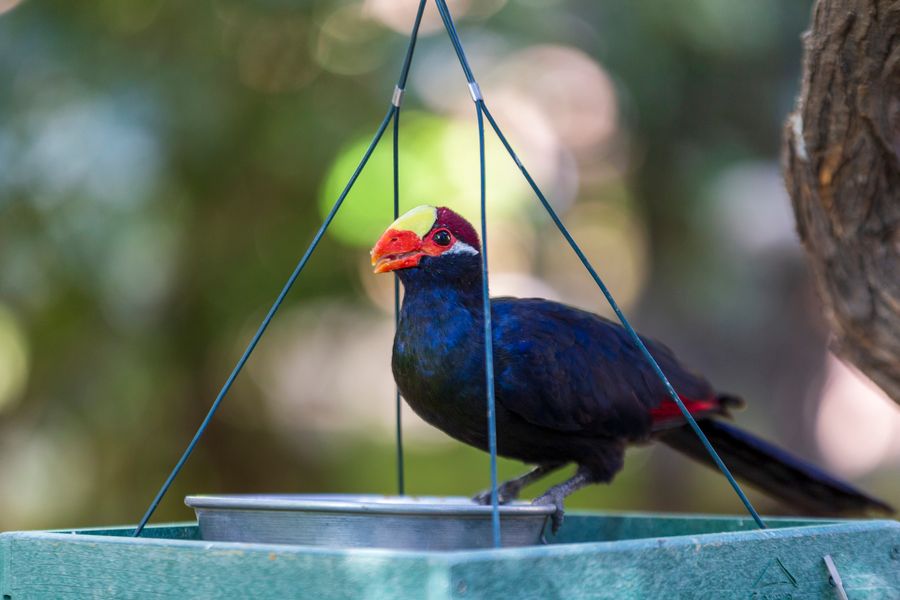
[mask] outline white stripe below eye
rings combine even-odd
[[[478,251],[471,246],[465,243],[458,239],[453,246],[442,254],[462,254],[477,255]]]

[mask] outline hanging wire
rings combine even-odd
[[[477,114],[480,169],[481,239],[482,245],[481,263],[484,322],[485,371],[487,406],[487,417],[490,464],[492,538],[495,549],[501,547],[497,462],[497,444],[494,375],[491,310],[488,275],[486,204],[485,142],[483,116],[484,104],[480,89],[469,66],[466,56],[445,0],[434,0],[466,77]]]
[[[470,67],[459,37],[445,0],[434,0],[449,36],[465,76],[469,83],[475,83],[474,75]]]
[[[487,395],[487,409],[489,452],[491,457],[490,464],[492,518],[492,535],[494,547],[501,548],[498,487],[496,418],[492,334],[492,318],[489,289],[488,270],[486,206],[486,175],[485,144],[483,110],[483,100],[479,99],[475,102],[478,125],[480,172],[480,196],[482,251],[481,269],[482,273],[482,287],[484,319],[485,371]]]
[[[449,37],[462,68],[467,81],[474,82],[474,75],[467,60],[464,49],[455,27],[455,24],[451,16],[445,0],[435,0],[436,5],[446,30],[447,30]]]
[[[418,36],[419,29],[427,0],[420,0],[413,27],[400,75],[392,100],[395,111],[393,122],[393,216],[395,221],[399,216],[400,193],[399,172],[399,132],[402,100]],[[395,423],[397,486],[399,495],[405,495],[405,473],[402,428],[402,400],[399,387],[395,387]],[[399,328],[400,310],[400,283],[399,278],[395,272],[394,277],[394,306],[395,328]]]
[[[469,85],[470,90],[478,108],[479,130],[482,129],[482,115],[487,118],[494,131],[523,174],[539,200],[593,279],[605,297],[635,345],[647,361],[719,469],[724,475],[759,528],[765,529],[766,525],[686,407],[661,369],[623,313],[605,284],[573,238],[510,145],[485,104],[465,55],[461,42],[446,4],[445,0],[435,0],[439,11]],[[496,482],[493,475],[496,465],[495,449],[492,449],[491,458],[492,480],[492,503],[496,508]],[[489,418],[492,413],[493,389],[493,385],[489,389]],[[486,366],[492,370],[493,365],[489,361],[486,344]],[[480,130],[480,143],[483,151],[483,135]],[[486,323],[489,318],[489,312],[486,308]],[[482,203],[485,194],[482,190]],[[482,221],[485,213],[482,208]],[[486,267],[484,271],[486,285]],[[484,181],[482,172],[482,187]],[[482,222],[483,232],[485,228]]]
[[[549,215],[597,284],[635,344],[647,360],[686,419],[760,528],[767,527],[675,391],[656,362],[623,314],[606,286],[555,212],[514,151],[486,106],[467,59],[445,0],[434,0],[467,80],[476,109],[479,139],[481,208],[483,297],[485,325],[485,354],[491,482],[492,526],[494,547],[501,547],[497,469],[497,447],[491,316],[488,279],[487,244],[484,118],[488,120],[496,134],[523,174]],[[392,120],[394,124],[394,218],[399,213],[399,113],[426,0],[420,0],[416,17],[400,76],[387,112],[354,172],[285,284],[218,394],[196,433],[158,492],[133,533],[134,538],[140,536],[159,504],[186,463],[230,389],[327,230]],[[402,495],[404,487],[399,391],[396,396],[398,485]],[[395,278],[395,320],[399,314],[399,285]]]
[[[401,69],[401,73],[396,87],[404,91],[407,82],[408,76],[411,66],[412,60],[418,37],[419,30],[427,0],[420,0],[417,11],[403,64]]]
[[[391,105],[362,158],[344,189],[333,206],[308,247],[263,320],[251,341],[238,361],[216,398],[190,443],[162,486],[133,533],[133,537],[138,537],[188,459],[207,428],[233,383],[254,350],[296,280],[304,268],[328,227],[371,156],[396,111],[396,107]]]
[[[181,471],[208,427],[213,417],[280,307],[288,293],[303,270],[371,156],[391,121],[399,115],[399,109],[410,68],[426,0],[420,0],[419,6],[399,78],[389,108],[359,163],[305,252],[287,281],[250,342],[221,389],[191,441],[156,495],[132,534],[135,538],[140,536],[149,520]],[[403,494],[403,471],[399,405],[398,393],[397,420],[398,462],[398,486]],[[397,211],[398,193],[395,188],[395,216]],[[395,161],[398,130],[395,127]],[[398,171],[395,162],[395,179]]]
[[[731,473],[696,422],[661,369],[623,313],[607,287],[558,216],[510,145],[488,109],[485,105],[484,113],[496,134],[522,173],[551,218],[598,286],[635,345],[640,351],[686,419],[719,469],[724,475],[760,529],[765,529],[766,525]]]
[[[403,496],[405,492],[405,473],[402,428],[402,401],[400,389],[395,384],[395,426],[397,483],[398,495]],[[399,137],[400,107],[396,106],[393,124],[393,168],[394,184],[393,215],[395,222],[399,215]],[[393,281],[394,287],[394,309],[395,331],[400,327],[400,283],[399,278],[395,272]]]

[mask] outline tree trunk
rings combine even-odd
[[[817,0],[813,10],[811,30],[804,35],[805,53],[802,87],[795,111],[785,124],[784,163],[786,184],[792,199],[798,231],[809,257],[824,312],[834,336],[833,351],[865,373],[891,397],[900,404],[900,0]]]

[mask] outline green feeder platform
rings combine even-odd
[[[142,538],[132,538],[133,527],[63,531],[12,532],[0,534],[0,592],[3,600],[111,598],[214,598],[407,599],[560,599],[745,598],[749,599],[854,598],[894,600],[900,597],[900,523],[893,521],[838,521],[779,518],[767,518],[768,530],[758,530],[750,518],[571,512],[558,534],[545,546],[441,552],[371,549],[332,549],[271,544],[203,541],[197,524],[147,526]]]

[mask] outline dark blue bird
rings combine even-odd
[[[622,466],[626,446],[658,440],[710,466],[712,462],[663,386],[621,326],[597,315],[544,299],[493,298],[492,312],[498,454],[536,465],[532,471],[499,487],[501,502],[514,500],[524,486],[571,462],[579,466],[573,478],[548,490],[534,502],[556,505],[560,522],[565,497],[588,484],[611,481]],[[396,271],[406,291],[393,347],[392,371],[403,396],[417,414],[452,437],[483,450],[488,449],[480,241],[474,227],[450,209],[421,206],[403,215],[389,227],[371,251],[376,273]],[[701,376],[686,369],[665,345],[642,338],[673,386],[735,475],[797,509],[811,514],[846,515],[870,510],[893,511],[889,506],[764,441],[719,419],[743,402],[734,396],[719,393]],[[475,497],[481,502],[489,501],[488,493]]]

